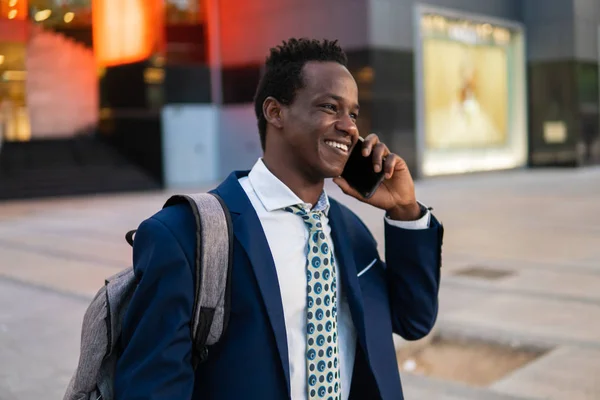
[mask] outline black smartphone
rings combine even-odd
[[[349,157],[341,176],[347,181],[349,185],[355,189],[365,198],[370,198],[375,192],[386,176],[383,170],[377,174],[373,168],[372,154],[366,158],[362,153],[364,139],[360,136],[358,141],[355,145]]]

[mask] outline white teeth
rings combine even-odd
[[[348,147],[347,145],[332,141],[326,141],[325,143],[333,147],[341,149],[345,151],[348,151]]]

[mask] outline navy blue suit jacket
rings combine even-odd
[[[248,172],[235,172],[215,190],[225,201],[231,212],[235,237],[233,255],[231,314],[228,328],[220,342],[209,350],[209,358],[194,371],[191,365],[192,347],[190,325],[194,296],[192,273],[195,249],[195,224],[191,212],[183,205],[167,207],[142,223],[136,235],[133,252],[134,266],[139,283],[124,320],[121,342],[122,352],[116,371],[115,387],[117,400],[193,400],[290,399],[289,365],[284,315],[276,271],[267,241],[255,211],[237,180]],[[403,399],[392,336],[392,331],[409,340],[419,339],[429,333],[437,317],[442,233],[442,226],[433,217],[428,230],[406,230],[385,224],[387,266],[379,258],[375,240],[361,220],[347,208],[332,199],[329,217],[339,270],[357,333],[357,350],[350,394],[350,399]],[[377,264],[360,277],[356,275],[375,259]]]

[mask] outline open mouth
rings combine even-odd
[[[334,141],[328,140],[324,143],[331,147],[335,149],[337,149],[345,154],[346,152],[347,154],[349,150],[349,146],[346,144]]]

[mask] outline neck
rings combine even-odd
[[[263,161],[269,171],[288,187],[295,194],[304,202],[312,204],[314,206],[317,202],[324,188],[324,179],[309,179],[306,173],[295,166],[290,159],[285,160],[278,156],[271,153],[266,153],[263,157]]]

